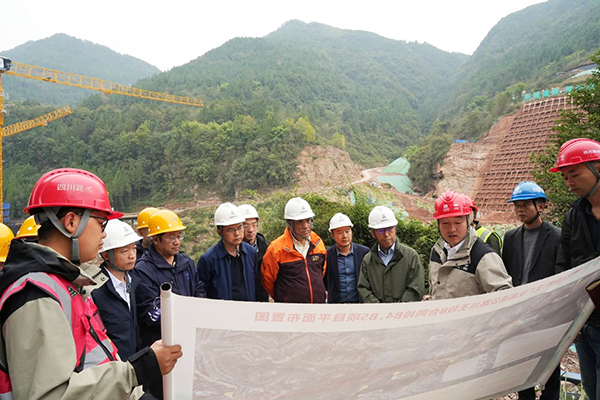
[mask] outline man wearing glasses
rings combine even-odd
[[[148,236],[152,238],[153,244],[136,264],[133,272],[141,281],[136,291],[136,299],[138,307],[138,315],[140,339],[140,347],[161,338],[160,318],[161,314],[160,299],[160,286],[164,283],[170,283],[172,287],[172,292],[178,295],[196,297],[207,297],[202,282],[197,280],[195,266],[192,259],[180,251],[181,244],[184,237],[186,228],[175,213],[169,210],[160,210],[153,214],[148,223]]]
[[[424,290],[424,271],[417,252],[411,248],[400,243],[396,236],[396,227],[398,223],[391,209],[384,206],[376,206],[369,215],[369,226],[372,236],[376,239],[376,243],[362,261],[360,274],[358,282],[358,291],[364,302],[369,303],[383,303],[420,301]]]
[[[262,285],[262,275],[261,268],[264,255],[269,244],[264,235],[258,232],[259,222],[260,219],[256,210],[251,204],[244,204],[239,206],[239,208],[245,220],[243,224],[244,228],[244,237],[243,241],[251,245],[257,251],[256,272],[256,282],[255,284],[257,301],[264,302],[268,302],[270,297]]]
[[[0,397],[9,399],[79,399],[88,394],[104,399],[126,399],[135,387],[160,380],[160,374],[168,374],[181,354],[181,346],[163,346],[161,342],[152,343],[150,348],[144,348],[125,362],[120,360],[115,346],[108,338],[93,301],[84,287],[97,284],[90,275],[88,262],[96,257],[101,246],[107,222],[124,215],[112,210],[104,183],[95,175],[83,170],[67,168],[50,171],[41,177],[34,186],[26,211],[34,216],[40,227],[38,231],[39,243],[26,242],[22,240],[13,241],[4,270],[0,276],[0,322],[3,339],[0,343]]]
[[[242,301],[256,301],[255,278],[257,252],[252,246],[244,242],[244,229],[243,225],[246,221],[238,207],[230,203],[223,203],[217,209],[214,216],[214,223],[221,239],[199,258],[197,269],[198,278],[204,285],[208,298],[216,299]]]

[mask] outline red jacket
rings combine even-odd
[[[287,226],[284,233],[269,245],[263,259],[261,268],[263,276],[262,280],[264,288],[276,302],[301,303],[326,303],[326,292],[323,277],[326,270],[326,249],[322,240],[316,233],[311,232],[309,248],[306,259],[294,248],[293,239]]]

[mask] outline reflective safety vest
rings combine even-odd
[[[107,335],[96,306],[90,296],[85,300],[76,287],[70,282],[60,276],[39,272],[24,275],[7,288],[0,298],[0,311],[9,297],[25,288],[27,284],[32,284],[45,292],[58,302],[70,325],[78,359],[78,363],[74,371],[79,372],[90,367],[117,360],[117,349]],[[0,400],[6,400],[13,399],[8,367],[0,362]]]
[[[488,238],[492,235],[496,236],[499,242],[500,246],[501,249],[502,247],[502,240],[501,238],[496,232],[488,230],[484,227],[480,227],[476,232],[478,237],[481,238],[484,243],[487,243]]]

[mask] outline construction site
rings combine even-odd
[[[505,224],[514,221],[514,216],[508,200],[514,187],[521,181],[532,180],[531,172],[534,166],[530,159],[532,152],[544,150],[554,132],[553,128],[561,110],[569,109],[573,107],[569,96],[564,92],[557,95],[526,101],[515,113],[500,118],[486,134],[475,143],[453,143],[439,171],[444,176],[437,186],[437,194],[447,190],[454,190],[466,193],[471,196],[479,207],[481,220],[488,224]]]

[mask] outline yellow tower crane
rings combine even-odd
[[[49,122],[65,116],[71,114],[70,107],[65,107],[31,120],[17,123],[4,127],[4,92],[2,88],[2,75],[5,74],[43,81],[100,91],[106,94],[119,94],[134,97],[177,104],[189,105],[203,108],[202,100],[198,99],[145,90],[103,80],[51,69],[14,62],[7,58],[0,56],[0,222],[3,222],[3,178],[2,155],[2,141],[3,137],[18,133],[38,126],[45,125]]]

